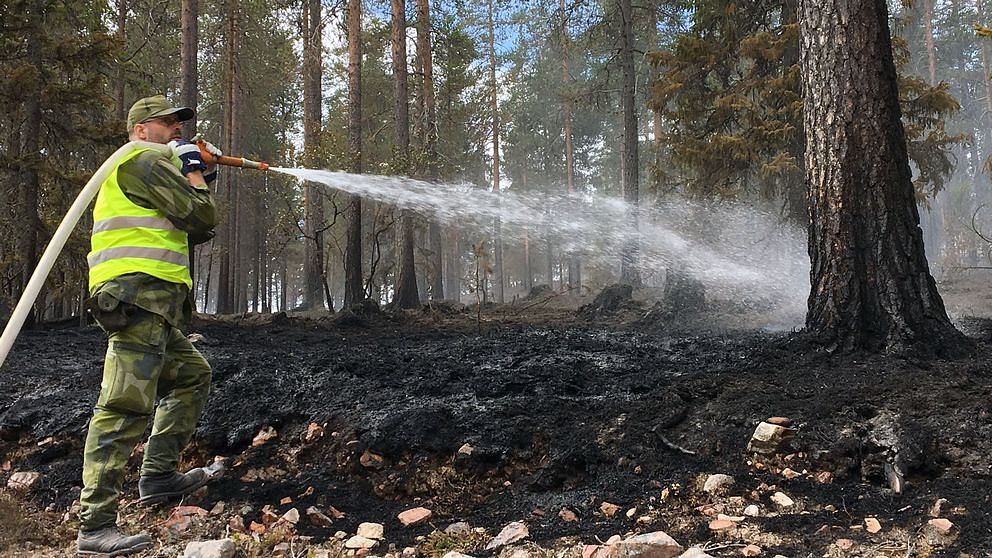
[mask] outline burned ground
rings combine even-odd
[[[531,539],[549,545],[565,536],[592,543],[619,533],[664,530],[686,546],[718,541],[714,555],[733,555],[736,543],[757,542],[767,556],[992,554],[992,365],[992,324],[982,316],[957,322],[978,343],[974,355],[956,360],[929,360],[891,355],[831,355],[808,346],[794,333],[703,327],[690,321],[646,320],[652,307],[623,302],[624,316],[522,303],[514,308],[485,308],[480,324],[473,309],[429,308],[421,312],[353,314],[344,318],[284,317],[198,321],[199,347],[214,367],[213,392],[186,461],[198,465],[216,455],[228,458],[229,472],[197,503],[207,509],[222,500],[229,511],[275,505],[289,495],[295,507],[335,508],[347,514],[330,528],[301,523],[297,531],[318,541],[367,521],[386,522],[391,542],[403,546],[434,529],[430,524],[403,529],[395,521],[396,513],[419,504],[434,510],[433,526],[461,520],[494,532],[511,520],[527,522]],[[5,367],[0,402],[0,481],[15,471],[41,471],[42,483],[17,499],[33,519],[59,526],[59,518],[78,496],[83,433],[99,388],[104,337],[96,328],[65,327],[23,332]],[[770,416],[788,416],[799,428],[791,450],[758,458],[745,449],[756,424]],[[715,535],[708,527],[713,502],[729,515],[739,515],[744,504],[757,504],[762,512],[729,535]],[[729,501],[701,492],[701,481],[714,472],[735,477]],[[937,499],[946,498],[941,514],[955,524],[949,536],[936,536],[926,522]],[[895,459],[901,460],[909,484],[902,495],[891,492],[884,470]],[[66,548],[72,530],[64,527],[32,548]],[[768,499],[776,490],[790,495],[796,505],[781,510]],[[251,445],[257,433],[270,426],[279,436],[263,444]],[[862,527],[865,516],[879,519],[883,531],[871,534]],[[22,546],[0,539],[0,553],[25,552]],[[842,537],[856,542],[848,555],[833,544]],[[620,506],[621,512],[609,517],[600,508],[604,501]],[[134,498],[133,475],[125,487],[125,497]],[[576,522],[558,516],[563,508],[575,513]]]

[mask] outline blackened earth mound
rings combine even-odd
[[[936,498],[948,499],[957,536],[932,555],[992,552],[992,439],[989,323],[971,323],[980,347],[973,357],[952,362],[873,355],[830,355],[813,349],[791,335],[751,331],[716,333],[594,327],[565,320],[537,325],[510,324],[476,333],[472,326],[440,328],[412,319],[363,318],[361,326],[282,317],[269,323],[232,324],[215,321],[198,323],[199,347],[214,367],[213,391],[187,460],[196,464],[217,455],[230,457],[230,473],[208,493],[209,500],[260,507],[291,494],[297,507],[332,506],[350,513],[333,528],[348,530],[378,513],[383,519],[418,504],[434,509],[439,526],[459,519],[497,531],[507,521],[527,519],[535,541],[576,534],[589,540],[628,530],[665,530],[686,545],[707,541],[706,519],[695,508],[708,502],[694,486],[710,472],[735,476],[737,492],[771,507],[761,485],[773,486],[802,502],[808,513],[767,515],[753,520],[764,533],[780,535],[780,543],[767,545],[766,554],[802,555],[833,543],[837,532],[867,516],[879,517],[887,527],[918,532]],[[0,393],[0,450],[11,467],[0,472],[4,484],[13,470],[43,472],[43,482],[28,497],[40,508],[64,509],[78,496],[83,434],[99,388],[104,339],[98,329],[59,329],[23,332],[2,372],[4,389]],[[755,425],[769,416],[789,416],[799,428],[791,455],[765,458],[759,469],[745,448]],[[599,511],[604,500],[627,508],[655,509],[660,523],[640,528],[621,512],[608,518]],[[898,452],[908,485],[901,496],[889,490],[883,466]],[[251,440],[262,428],[273,427],[279,437],[254,447]],[[326,537],[332,530],[301,524],[300,533]],[[410,539],[433,529],[427,525],[402,532]],[[779,475],[783,467],[809,472],[790,479]],[[595,310],[628,303],[621,293]],[[322,436],[306,435],[311,422],[324,427]],[[564,521],[557,511],[571,509],[579,521]],[[830,472],[828,484],[813,480],[816,472]],[[125,491],[136,490],[131,476]]]

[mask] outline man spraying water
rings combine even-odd
[[[197,468],[182,474],[177,471],[179,454],[191,438],[210,390],[211,367],[181,331],[189,325],[192,310],[187,297],[192,284],[189,267],[189,246],[211,239],[218,215],[207,184],[216,177],[215,165],[208,166],[198,146],[181,138],[181,123],[194,117],[193,109],[172,106],[162,95],[137,100],[128,113],[127,124],[131,140],[171,146],[171,157],[162,151],[138,147],[121,158],[100,186],[93,217],[92,249],[88,256],[90,295],[86,306],[109,337],[99,398],[85,439],[80,524],[77,547],[78,555],[129,555],[152,547],[148,534],[127,536],[116,527],[117,508],[127,461],[154,411],[152,431],[144,450],[139,482],[140,504],[157,504],[194,492],[219,473],[211,468]],[[223,154],[209,143],[200,142],[210,154],[218,158]]]

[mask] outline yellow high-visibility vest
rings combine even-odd
[[[169,282],[185,284],[189,288],[193,287],[189,269],[188,237],[186,233],[176,228],[161,211],[142,207],[131,202],[120,188],[117,177],[120,166],[148,149],[137,149],[132,153],[124,156],[103,183],[97,197],[93,215],[94,224],[91,239],[91,250],[87,257],[89,268],[89,288],[92,293],[102,283],[119,276],[131,273],[144,273]]]

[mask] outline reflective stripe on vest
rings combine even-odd
[[[145,149],[138,149],[121,159],[105,180],[97,197],[93,215],[94,221],[90,252],[87,257],[90,270],[89,285],[91,292],[101,284],[115,277],[131,273],[143,273],[170,282],[193,286],[189,271],[187,236],[185,232],[177,229],[161,211],[142,207],[130,201],[120,188],[117,177],[120,166],[139,155]]]

